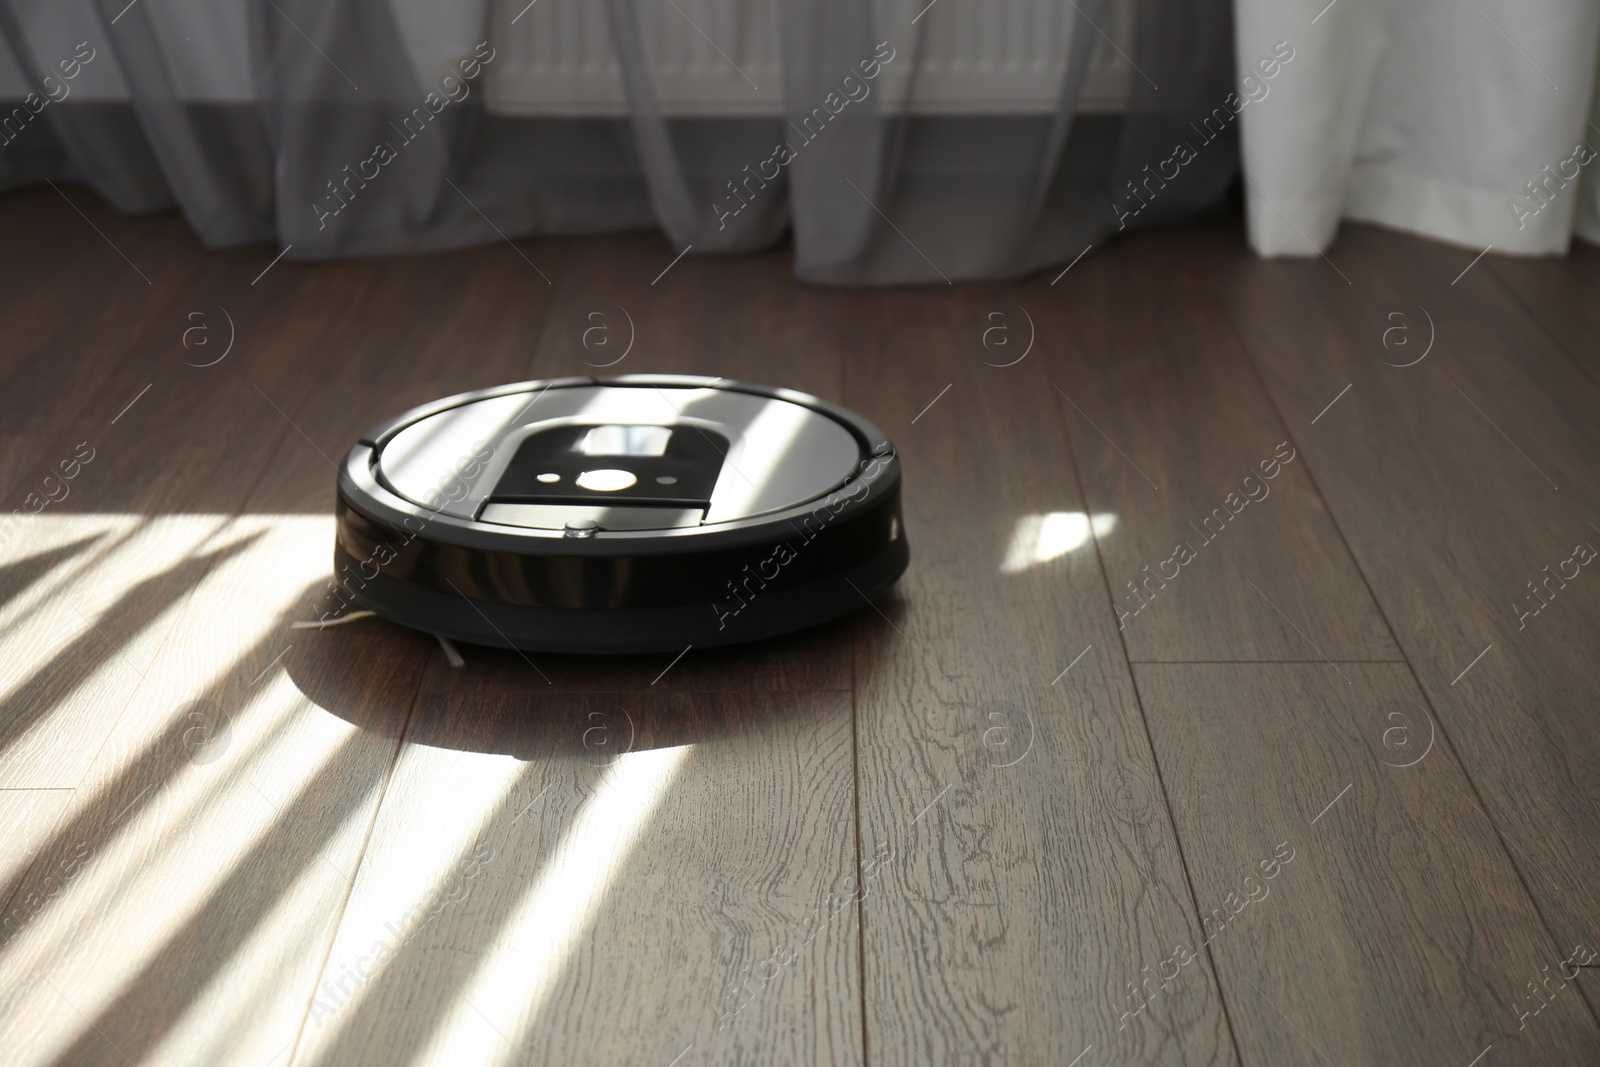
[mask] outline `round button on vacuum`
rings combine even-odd
[[[614,492],[629,488],[636,484],[638,480],[636,475],[629,471],[615,468],[582,471],[576,479],[576,485],[583,489],[600,492]]]

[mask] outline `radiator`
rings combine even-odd
[[[858,0],[875,4],[880,34],[898,49],[876,86],[880,106],[915,113],[1049,113],[1055,109],[1073,33],[1086,32],[1095,38],[1079,111],[1120,110],[1136,72],[1122,53],[1132,49],[1136,0],[1111,0],[1093,29],[1068,0],[933,0]],[[635,0],[661,106],[670,115],[779,115],[783,109],[776,0]],[[603,0],[493,0],[488,34],[498,53],[486,70],[489,108],[507,115],[623,116],[627,111]],[[144,9],[159,42],[171,42],[168,72],[179,100],[241,103],[253,99],[245,0],[165,0]],[[434,87],[484,35],[477,8],[428,0],[387,0],[406,53],[422,87]],[[55,0],[31,9],[27,36],[47,68],[87,35],[102,43],[103,36],[81,28],[100,25],[87,0]],[[114,62],[95,62],[74,85],[73,98],[80,101],[125,101],[129,92]],[[0,46],[0,100],[20,100],[30,89],[7,48]],[[315,39],[324,32],[312,21],[301,27]]]
[[[1094,34],[1092,57],[1078,105],[1079,111],[1114,111],[1123,108],[1135,72],[1125,54],[1134,38],[1135,0],[1112,0],[1092,28],[1069,0],[934,0],[874,0],[880,32],[898,51],[897,61],[886,66],[879,84],[890,109],[917,114],[1048,113],[1055,110],[1074,32]],[[637,11],[659,103],[665,114],[679,116],[779,115],[783,104],[776,0],[637,0]],[[622,116],[627,110],[604,4],[596,0],[513,0],[493,5],[492,38],[500,52],[488,73],[488,108],[506,115]]]

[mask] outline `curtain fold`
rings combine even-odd
[[[1065,262],[1122,231],[1212,210],[1225,202],[1239,162],[1233,129],[1196,145],[1198,125],[1232,87],[1234,30],[1228,0],[1137,0],[1136,22],[1120,19],[1109,0],[996,0],[990,8],[963,0],[767,0],[767,8],[736,0],[608,0],[591,23],[570,17],[584,0],[466,0],[447,9],[413,0],[0,0],[0,190],[51,179],[87,182],[122,211],[179,209],[207,247],[273,241],[303,259],[434,250],[531,235],[655,228],[691,254],[759,250],[792,234],[796,276],[828,284],[934,283],[1013,277]],[[595,64],[573,51],[614,64],[615,105],[564,104],[566,87],[510,93],[539,61],[593,79]],[[684,56],[666,53],[664,25],[687,38],[704,61],[697,75],[725,81],[724,102],[684,105]],[[1126,83],[1118,100],[1083,106],[1095,64],[1120,70]],[[975,74],[950,56],[980,38],[984,67],[962,96],[942,87]],[[1022,62],[1049,73],[1046,92],[1006,96]],[[541,37],[544,26],[600,26],[601,41]],[[773,33],[774,61],[745,71],[734,57],[763,56],[762,26]],[[1180,167],[1170,162],[1186,138],[1200,154]]]
[[[102,43],[107,39],[98,14],[86,0],[66,0],[58,5],[43,5],[34,0],[0,0],[0,31],[17,74],[5,108],[0,123],[6,142],[0,149],[0,174],[15,168],[25,173],[88,182],[115,208],[133,213],[175,207],[175,203],[137,118],[128,107],[102,101],[127,99],[128,91],[116,55]],[[60,169],[50,168],[45,161],[61,158]],[[86,86],[97,102],[83,103]]]
[[[1270,84],[1270,96],[1246,106],[1241,117],[1249,236],[1253,248],[1264,255],[1314,255],[1331,247],[1341,218],[1381,224],[1481,250],[1518,254],[1564,254],[1573,235],[1600,241],[1600,187],[1593,174],[1600,141],[1600,109],[1595,105],[1596,61],[1600,51],[1600,4],[1587,0],[1419,0],[1386,5],[1371,0],[1312,0],[1287,6],[1275,0],[1236,0],[1238,69],[1241,78],[1283,41],[1295,56]]]
[[[210,105],[186,106],[181,99],[148,8],[129,7],[126,0],[94,0],[103,29],[116,19],[113,58],[128,85],[130,106],[151,158],[119,166],[130,175],[158,171],[171,197],[205,244],[212,247],[275,240],[273,214],[272,153],[259,112],[249,107],[231,109]],[[241,32],[225,43],[230,61],[243,67],[249,63],[248,43]]]

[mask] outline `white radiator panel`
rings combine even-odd
[[[1111,0],[1095,32],[1068,0],[937,0],[913,26],[911,20],[927,1],[875,0],[881,34],[898,52],[878,82],[890,109],[920,114],[1047,113],[1055,111],[1074,31],[1095,34],[1091,62],[1078,110],[1111,111],[1123,108],[1135,73],[1125,55],[1134,38],[1135,0]],[[776,0],[638,0],[640,26],[661,110],[675,116],[780,115],[783,107]],[[500,53],[488,73],[490,110],[509,115],[624,116],[627,108],[604,5],[596,0],[537,0],[529,6],[494,4],[493,38]],[[921,30],[921,58],[912,61]]]
[[[1095,40],[1079,111],[1120,110],[1136,74],[1122,54],[1133,47],[1135,0],[1111,0],[1095,31],[1087,27],[1069,0],[936,0],[914,27],[911,21],[927,0],[873,0],[882,34],[898,51],[876,84],[880,106],[917,113],[1048,113],[1054,111],[1074,30],[1094,34]],[[421,90],[432,89],[474,42],[488,35],[498,53],[485,72],[490,110],[509,115],[623,116],[628,114],[603,2],[594,0],[492,0],[489,33],[484,35],[475,14],[440,7],[431,0],[388,0]],[[783,103],[776,0],[636,0],[661,107],[669,115],[780,115]],[[246,52],[245,0],[141,0],[165,55],[178,98],[187,101],[239,102],[255,98]],[[90,39],[99,54],[73,85],[74,100],[123,101],[129,95],[97,15],[86,0],[30,0],[20,5],[29,39],[48,69],[79,40]],[[8,49],[0,45],[0,100],[19,100],[29,88]],[[913,63],[920,29],[922,57]]]

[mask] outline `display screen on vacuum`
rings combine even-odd
[[[727,437],[715,431],[687,425],[624,425],[556,426],[526,437],[489,497],[491,502],[520,502],[594,504],[610,502],[635,506],[708,507],[729,445]]]

